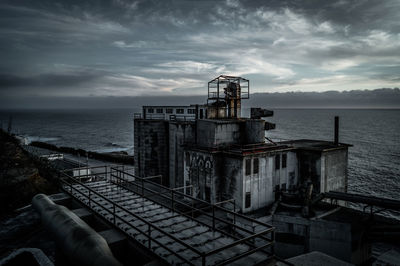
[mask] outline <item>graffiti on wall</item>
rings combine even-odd
[[[212,174],[213,164],[212,160],[210,156],[193,152],[189,153],[189,151],[186,155],[187,164],[186,167],[188,171],[188,180],[186,180],[187,184],[185,185],[192,185],[193,196],[205,200],[210,201],[212,192]]]

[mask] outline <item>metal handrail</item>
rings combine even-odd
[[[205,215],[213,219],[213,224],[212,226],[215,231],[216,230],[220,231],[221,230],[216,229],[215,226],[215,220],[222,222],[226,224],[234,227],[246,233],[250,234],[254,234],[254,232],[239,226],[235,223],[231,223],[225,220],[215,217],[215,214],[213,210],[213,215],[212,215],[207,212],[203,211],[203,209],[208,208],[217,208],[228,213],[235,215],[237,215],[242,218],[246,219],[250,218],[245,216],[244,216],[220,207],[218,206],[212,205],[208,205],[207,207],[199,209],[189,205],[180,201],[175,200],[173,203],[174,204],[178,203],[182,205],[193,209],[200,212]],[[142,186],[142,190],[153,192],[154,193],[149,195],[145,195],[142,191],[142,196],[147,198],[151,195],[159,195],[164,198],[169,199],[169,197],[164,196],[164,194],[168,194],[169,192],[166,193],[156,192],[153,190]],[[125,181],[126,183],[134,185],[138,187],[140,186],[137,183],[129,181]],[[158,202],[158,204],[160,204],[166,207],[166,208],[170,208],[170,206],[168,206],[162,203]],[[268,241],[272,240],[266,237],[260,237],[263,239]],[[224,234],[232,237],[235,238],[234,236],[230,235],[223,231],[221,231]],[[207,226],[211,226],[203,222],[201,223]],[[271,226],[267,226],[267,228],[274,228]],[[263,223],[259,221],[259,224],[263,225]],[[172,208],[173,211],[178,211],[174,209],[176,208]],[[186,215],[184,213],[180,212],[182,215]],[[118,176],[114,176],[114,177],[119,178]],[[125,187],[125,188],[129,190],[129,188]],[[234,220],[236,219],[234,216]],[[199,222],[201,221],[195,220]]]
[[[231,223],[217,217],[216,218],[213,210],[213,215],[212,215],[207,212],[203,211],[204,209],[213,208],[217,208],[224,211],[235,215],[237,213],[229,211],[227,209],[214,205],[208,205],[207,207],[201,208],[196,208],[183,202],[175,200],[174,202],[193,209],[200,212],[205,215],[213,219],[213,228],[215,231],[215,220],[222,222],[228,225],[230,225],[246,233],[250,234],[254,234],[255,233],[249,230],[244,228],[243,228],[234,223]],[[142,196],[147,198],[152,195],[159,195],[164,198],[169,199],[169,197],[164,196],[164,194],[168,194],[170,192],[165,193],[161,192],[155,192],[154,190],[147,188],[143,187],[142,186],[143,190],[149,191],[154,193],[147,195],[142,194],[144,195]],[[138,187],[139,187],[138,183],[127,181],[124,182],[137,186]],[[239,215],[237,216],[247,219],[248,217],[237,214]],[[272,240],[267,238],[261,237],[265,240],[271,241]],[[163,204],[165,207],[170,208],[170,207]],[[271,226],[267,226],[267,228],[272,228]],[[176,211],[174,207],[172,211]],[[225,234],[227,234],[228,233],[221,231]],[[205,225],[210,226],[212,225],[205,224]],[[118,176],[114,176],[114,177],[119,178]],[[128,189],[129,191],[129,188],[125,188]],[[158,203],[161,204],[163,203]],[[233,237],[235,236],[230,236]]]
[[[109,199],[80,182],[69,176],[65,174],[69,180],[72,180],[86,189],[91,192],[87,195],[83,193],[74,187],[75,190],[86,197],[89,201],[89,205],[92,200],[90,199],[91,193],[96,195],[105,200],[113,205],[113,213],[108,209],[97,203],[96,204],[104,209],[108,212],[113,215],[114,225],[117,218],[134,229],[146,236],[148,236],[151,241],[155,241],[156,240],[151,238],[151,229],[150,232],[150,236],[138,228],[135,227],[120,216],[116,215],[115,211],[115,207],[129,214],[143,222],[152,228],[153,228],[185,247],[189,249],[201,257],[203,253],[199,251],[195,248],[183,241],[166,232],[157,226],[152,224],[139,216],[135,214],[123,207]],[[194,265],[190,261],[182,257],[175,252],[169,250],[170,252],[189,264]],[[69,185],[71,190],[70,194],[72,194],[72,187],[73,189],[72,183],[67,182],[63,179],[60,179],[62,183]],[[164,244],[158,243],[164,248],[168,249]],[[89,207],[91,208],[90,204]]]
[[[231,214],[255,223],[259,225],[264,226],[270,228],[274,227],[270,225],[259,221],[241,214],[233,212],[225,208],[218,206],[214,206],[217,208],[221,210]],[[147,180],[144,178],[137,176],[124,172],[124,174],[132,177],[142,181],[151,184],[166,190],[172,191],[173,189],[172,188],[168,188],[157,183]],[[197,201],[200,203],[206,204],[211,206],[214,205],[208,202],[194,197],[178,191],[175,191],[175,194]],[[111,167],[111,170],[120,171],[122,171],[117,169],[113,167]],[[119,179],[121,177],[115,176]],[[127,182],[132,182],[130,181],[124,181]]]
[[[82,166],[80,167],[70,168],[62,170],[59,171],[62,172],[66,172],[74,170],[89,169],[90,167],[91,171],[93,169],[103,168],[105,169],[108,167],[106,166],[93,166],[87,167],[89,166],[84,166],[82,167]],[[106,169],[104,173],[108,172],[106,171]],[[114,166],[109,166],[112,167]]]
[[[273,245],[273,235],[271,239],[263,236],[269,233],[273,233],[274,228],[272,226],[265,224],[268,229],[261,232],[255,234],[248,230],[240,227],[235,224],[230,223],[222,219],[215,217],[214,208],[218,208],[229,213],[237,214],[215,205],[212,205],[207,202],[204,202],[210,205],[206,208],[212,207],[213,211],[213,215],[212,216],[206,212],[200,209],[195,208],[196,211],[199,211],[205,215],[213,218],[213,230],[219,231],[225,235],[229,235],[227,233],[215,228],[215,220],[217,220],[233,226],[245,232],[252,234],[252,235],[245,238],[241,239],[212,251],[203,254],[202,257],[203,265],[205,264],[205,260],[207,256],[214,254],[237,245],[248,242],[250,240],[260,237],[261,239],[269,241],[268,243],[260,247],[256,247],[252,249],[233,258],[229,259],[229,261],[233,261],[239,259],[244,256],[251,254],[266,247]],[[176,190],[160,186],[156,183],[146,180],[145,178],[137,177],[128,173],[122,173],[123,177],[125,174],[141,180],[142,186],[142,196],[147,198],[150,195],[144,195],[144,190],[153,192],[155,191],[144,187],[144,181],[151,183],[162,188],[163,189],[170,190],[172,195],[172,210],[174,210],[174,193],[183,195],[185,197],[196,199],[183,193],[177,192]],[[112,170],[114,170],[121,173],[118,169],[111,169],[110,177],[115,177],[117,180],[120,179],[125,183],[132,184],[139,188],[139,183],[125,180],[120,176],[112,174]],[[177,203],[190,207],[189,205],[179,201]],[[243,218],[249,220],[253,220],[241,215],[239,216]],[[264,223],[255,220],[254,221],[264,226]],[[185,213],[181,213],[181,215],[191,218]],[[162,191],[157,194],[164,197]],[[268,255],[272,255],[271,254],[267,252]],[[234,239],[238,239],[235,236]],[[165,205],[160,203],[158,204]],[[210,225],[204,224],[208,226]],[[169,208],[168,206],[165,207]]]
[[[197,259],[201,257],[203,266],[205,265],[207,257],[224,250],[243,243],[251,249],[236,256],[222,262],[217,265],[224,265],[260,250],[270,256],[272,253],[262,250],[271,245],[271,250],[273,250],[274,237],[273,232],[274,228],[270,225],[228,210],[217,205],[234,200],[232,199],[220,202],[215,205],[180,192],[175,189],[168,188],[149,180],[153,178],[145,178],[136,176],[119,169],[124,167],[118,166],[112,166],[103,173],[110,182],[130,190],[126,185],[133,185],[137,188],[134,192],[140,194],[140,188],[142,191],[142,197],[145,198],[155,195],[171,200],[171,207],[164,203],[156,202],[161,206],[171,209],[179,215],[193,219],[187,214],[191,212],[182,213],[174,208],[176,204],[192,208],[191,211],[193,214],[193,209],[207,216],[212,218],[212,229],[219,232],[236,240],[232,243],[208,252],[202,252],[184,241],[168,233],[132,212],[121,206],[113,200],[105,197],[99,193],[65,173],[61,173],[75,183],[80,185],[87,190],[89,195],[87,195],[75,187],[73,188],[89,200],[89,206],[91,209],[91,194],[97,195],[112,205],[113,211],[101,206],[98,202],[93,202],[98,206],[100,206],[113,216],[114,225],[117,219],[143,235],[149,238],[148,244],[150,248],[152,242],[159,244],[163,248],[167,250],[183,261],[189,264],[194,265],[191,261],[182,257],[152,237],[151,235],[154,229],[185,247],[198,255]],[[256,233],[219,218],[214,215],[216,209],[233,215],[263,226],[269,229]],[[238,229],[245,233],[252,234],[244,238],[240,238],[223,231],[215,227],[215,221],[219,221]],[[119,210],[131,215],[144,223],[148,228],[147,233],[135,227],[123,218],[115,213]],[[200,209],[189,205],[176,198],[176,196],[190,199],[198,203],[206,204],[207,206]],[[257,238],[268,242],[259,247],[248,242]],[[159,188],[161,191],[156,191],[145,186],[145,183]],[[211,225],[196,219],[198,223],[211,228]],[[72,195],[72,182],[62,181],[71,187],[70,192]],[[202,209],[212,208],[212,215]],[[127,180],[127,177],[132,177],[135,181]],[[265,236],[271,233],[271,239]],[[145,195],[144,191],[153,193]],[[171,193],[171,198],[165,195]]]
[[[113,215],[114,226],[116,223],[117,218],[125,224],[129,226],[133,229],[138,231],[142,234],[148,237],[149,237],[149,244],[151,247],[151,241],[153,241],[160,245],[163,249],[164,248],[184,261],[192,265],[195,265],[189,261],[170,249],[166,246],[155,239],[152,239],[151,236],[152,231],[149,229],[152,227],[158,231],[165,234],[166,236],[170,237],[169,233],[166,232],[156,226],[155,226],[150,223],[148,223],[144,220],[145,224],[147,224],[149,228],[148,232],[150,232],[147,234],[143,231],[140,229],[135,227],[123,218],[115,214],[116,211],[115,206],[116,206],[123,211],[124,211],[143,221],[140,217],[132,213],[128,210],[116,204],[99,194],[89,188],[85,187],[90,191],[94,192],[95,193],[104,199],[113,204],[113,212],[99,204],[95,202],[96,205],[99,206],[108,212]],[[79,189],[74,188],[75,190],[89,199],[89,208],[93,208],[90,205],[90,194],[89,192],[89,197],[85,194],[78,190]],[[197,250],[192,249],[191,246],[182,245],[190,249],[195,253],[199,255],[200,255],[199,252],[196,252]],[[176,241],[175,237],[172,236],[171,238]],[[72,187],[70,183],[71,190],[72,192]],[[63,180],[64,183],[69,184],[67,183]]]
[[[174,114],[169,116],[169,120],[174,121],[186,121],[191,122],[195,120],[196,118],[196,114]]]
[[[219,232],[223,234],[233,238],[234,239],[239,239],[237,236],[231,235],[217,228],[213,228],[214,230]],[[192,211],[184,213],[182,212],[177,211],[180,215],[188,218],[193,219],[193,216],[189,216],[188,213],[192,212]],[[211,227],[211,225],[199,220],[194,220],[198,223],[207,227]],[[171,207],[161,202],[158,202],[158,204],[163,206],[167,208],[169,208]],[[203,213],[204,215],[205,211],[204,213],[201,209],[195,208],[193,208],[197,211],[199,211]],[[161,196],[168,199],[168,197],[167,197],[162,194],[158,194]],[[154,191],[147,188],[145,188],[147,190],[152,191]],[[231,223],[224,221],[228,224],[230,224]],[[189,206],[189,207],[191,206],[187,205],[185,206]],[[125,188],[128,189],[129,191],[129,188]],[[142,196],[145,197],[147,196]],[[232,223],[231,225],[233,225]]]

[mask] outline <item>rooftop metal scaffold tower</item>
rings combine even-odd
[[[241,99],[249,99],[249,80],[241,77],[229,76],[225,75],[221,75],[216,78],[208,82],[208,96],[207,100],[208,112],[208,118],[215,119],[222,118],[226,118],[233,119],[241,117]]]

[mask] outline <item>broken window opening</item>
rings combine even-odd
[[[275,168],[276,170],[280,169],[280,154],[277,154],[275,157]]]
[[[287,154],[282,154],[282,168],[286,168],[287,166]]]
[[[259,171],[259,160],[258,158],[254,158],[253,161],[253,174],[257,174]]]
[[[249,208],[251,205],[251,192],[246,192],[245,201],[245,208]]]
[[[250,175],[251,173],[251,159],[246,159],[245,162],[245,175]]]
[[[211,196],[211,191],[210,187],[206,186],[205,189],[205,200],[209,202],[211,201],[210,194]]]

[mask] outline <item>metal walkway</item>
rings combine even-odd
[[[212,205],[198,200],[192,197],[150,181],[151,178],[140,178],[119,169],[111,168],[103,173],[96,173],[97,179],[102,175],[104,180],[85,183],[79,182],[76,177],[67,177],[62,181],[64,190],[133,239],[140,243],[166,262],[173,265],[255,265],[272,257],[274,232],[271,226],[246,217],[216,205]],[[203,204],[201,208],[193,207],[199,203]]]

